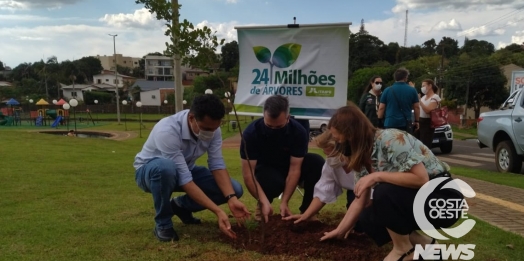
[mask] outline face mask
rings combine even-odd
[[[421,88],[421,92],[424,94],[428,93],[427,92],[427,88],[425,86]]]
[[[344,143],[345,144],[339,143],[337,142],[335,149],[341,152],[344,156],[349,157],[351,156],[352,152],[351,153],[351,148],[349,143],[350,142],[346,140]]]
[[[213,138],[214,134],[214,131],[205,131],[200,129],[200,126],[199,128],[200,130],[198,134],[193,131],[191,127],[191,130],[195,136],[199,139],[203,141],[209,141]],[[195,123],[196,125],[196,120]],[[198,128],[198,123],[197,126]]]
[[[326,159],[326,163],[333,168],[336,168],[344,166],[344,161],[343,163],[340,159],[340,157],[336,156],[338,157],[329,157]]]
[[[375,91],[380,91],[382,87],[382,85],[381,84],[377,84],[373,87]]]

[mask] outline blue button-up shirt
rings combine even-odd
[[[150,134],[142,149],[135,157],[134,166],[136,170],[154,158],[164,158],[172,160],[175,164],[178,175],[178,185],[181,186],[193,180],[190,171],[194,168],[196,160],[205,153],[208,152],[208,166],[211,171],[221,169],[225,169],[225,163],[223,158],[221,149],[222,145],[222,140],[220,127],[215,131],[213,138],[209,141],[195,140],[191,134],[191,131],[188,125],[188,116],[189,110],[185,110],[171,116],[162,119],[155,125]]]

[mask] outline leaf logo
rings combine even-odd
[[[275,50],[273,56],[270,51],[267,47],[261,46],[254,46],[253,49],[256,57],[259,62],[264,63],[269,63],[271,72],[270,73],[270,77],[272,77],[273,66],[280,68],[286,68],[294,64],[298,57],[300,53],[301,49],[301,45],[294,43],[288,43],[280,46]],[[272,84],[272,78],[271,82]]]

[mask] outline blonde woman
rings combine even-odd
[[[441,99],[436,93],[439,89],[431,79],[427,79],[422,82],[421,92],[425,95],[420,98],[419,107],[420,105],[420,113],[419,122],[420,126],[416,136],[421,141],[430,149],[432,144],[435,129],[431,127],[431,111],[437,108],[439,103],[440,103]]]
[[[347,189],[347,202],[346,207],[347,209],[355,197],[353,192],[354,184],[354,172],[349,169],[347,165],[345,156],[341,155],[336,149],[336,143],[329,131],[326,131],[315,138],[318,147],[321,148],[327,157],[326,161],[322,169],[322,174],[320,180],[315,184],[313,198],[312,202],[303,214],[298,214],[290,216],[284,218],[284,220],[296,220],[295,223],[303,221],[316,219],[317,214],[325,204],[335,202],[338,196],[343,195],[343,189]]]

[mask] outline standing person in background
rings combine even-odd
[[[421,91],[424,96],[420,98],[419,107],[420,105],[420,119],[419,117],[420,125],[419,130],[415,136],[425,145],[430,149],[432,144],[435,128],[431,128],[431,111],[437,108],[438,104],[440,103],[441,99],[436,93],[438,89],[433,80],[429,79],[425,79],[422,83]]]
[[[370,80],[368,85],[365,90],[361,98],[359,103],[359,107],[362,111],[375,127],[383,128],[383,120],[378,118],[377,114],[380,102],[380,98],[382,93],[382,78],[379,76],[373,76]]]
[[[409,71],[404,68],[400,68],[395,71],[394,75],[395,83],[390,87],[385,89],[381,97],[378,114],[378,119],[384,119],[384,128],[394,128],[412,133],[413,129],[417,130],[419,126],[419,118],[420,114],[419,99],[418,95],[413,83],[408,83]],[[412,110],[414,111],[415,115],[414,123],[411,122],[412,114]]]

